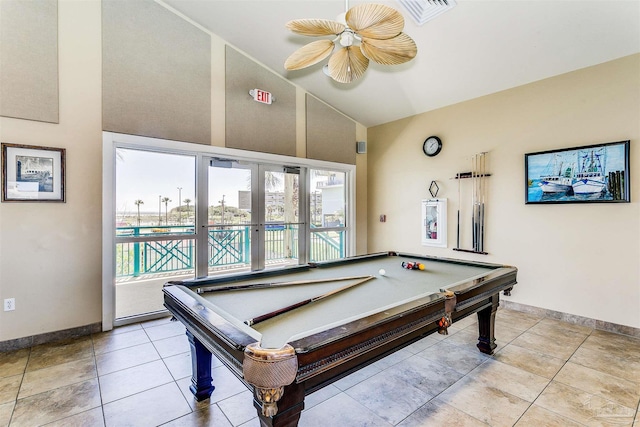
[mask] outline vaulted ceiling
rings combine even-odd
[[[324,62],[300,71],[286,71],[283,66],[285,60],[295,50],[316,38],[295,35],[284,27],[289,20],[305,18],[336,19],[338,14],[345,11],[345,0],[310,1],[300,0],[163,0],[168,5],[221,38],[232,46],[366,126],[373,126],[615,59],[640,52],[640,0],[457,0],[457,6],[421,26],[415,23],[397,1],[370,1],[388,5],[400,11],[405,17],[405,32],[415,40],[419,51],[416,58],[402,65],[382,66],[372,62],[363,77],[351,84],[336,83],[320,71]],[[353,0],[348,3],[349,7],[366,2]]]

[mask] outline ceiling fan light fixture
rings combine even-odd
[[[348,29],[347,29],[340,35],[339,40],[339,44],[344,47],[352,46],[354,42],[355,36],[354,38],[354,33]]]
[[[368,66],[370,60],[386,65],[394,65],[406,62],[414,58],[418,52],[414,41],[402,31],[404,27],[404,18],[396,9],[380,4],[360,4],[348,10],[348,2],[344,18],[346,24],[323,19],[301,19],[288,22],[286,27],[295,33],[310,36],[323,36],[334,35],[336,39],[312,42],[295,51],[285,62],[285,69],[296,70],[315,64],[329,56],[329,63],[323,67],[323,72],[340,83],[350,83],[363,75]],[[339,48],[332,53],[334,45]]]

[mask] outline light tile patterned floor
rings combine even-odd
[[[476,351],[477,326],[474,316],[453,325],[448,336],[431,335],[307,397],[300,423],[301,427],[366,426],[430,427],[435,426],[640,426],[640,339],[610,333],[510,310],[499,310],[496,323],[497,351],[492,357]],[[232,426],[259,427],[250,392],[218,360],[214,361],[214,381],[217,388],[209,400],[196,403],[189,390],[191,368],[188,343],[182,325],[167,318],[119,328],[107,333],[0,354],[0,427],[37,426]]]

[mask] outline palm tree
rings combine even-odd
[[[265,173],[265,188],[268,190],[273,190],[277,188],[281,185],[282,181],[282,180],[281,176],[283,175],[275,172],[267,171]]]
[[[171,200],[169,197],[166,197],[162,198],[162,201],[165,205],[165,223],[168,227],[169,224],[168,219],[168,203],[172,201]]]
[[[138,228],[140,225],[140,221],[141,223],[140,216],[140,205],[145,203],[144,202],[144,201],[139,199],[137,200],[135,200],[134,203],[137,207],[137,222]]]
[[[189,207],[192,200],[188,198],[186,200],[185,198],[183,202],[186,204],[187,216],[187,223],[189,220],[190,212]]]
[[[298,222],[297,218],[298,208],[298,175],[287,173],[284,177],[284,205],[277,208],[283,209],[284,222],[287,224],[284,231],[283,236],[285,244],[285,256],[288,258],[292,258],[293,254],[293,250],[292,246],[293,242],[293,233],[292,224]]]
[[[280,177],[277,174],[277,172],[265,171],[265,189],[268,191],[272,191],[279,186],[282,181]],[[247,184],[247,189],[251,191],[251,174],[246,178]]]
[[[218,202],[221,203],[221,223],[224,224],[225,220],[225,195],[223,195],[221,201]]]

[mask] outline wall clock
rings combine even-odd
[[[427,156],[431,157],[435,156],[440,153],[442,147],[442,143],[440,139],[436,136],[430,136],[424,141],[423,146],[423,151]]]

